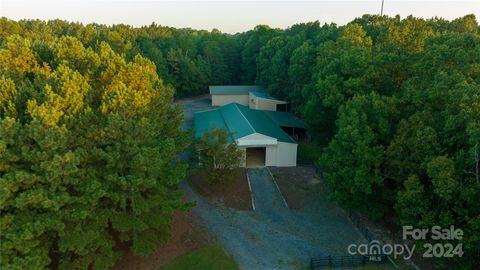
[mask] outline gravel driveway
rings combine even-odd
[[[345,255],[349,244],[362,242],[362,237],[348,220],[344,212],[326,199],[321,197],[310,205],[300,210],[291,210],[286,207],[280,194],[267,168],[248,169],[248,177],[249,177],[255,202],[256,211],[243,211],[212,204],[208,202],[192,190],[185,180],[181,186],[185,193],[187,199],[198,201],[193,210],[205,223],[209,231],[213,233],[228,253],[234,257],[242,269],[306,269],[311,257],[330,255]],[[203,99],[179,101],[185,105],[185,128],[192,127],[193,114],[195,111],[208,109],[208,100]]]
[[[192,128],[193,127],[193,123],[194,113],[197,112],[212,109],[209,95],[202,95],[200,96],[182,99],[176,101],[175,104],[179,104],[182,105],[184,112],[184,123],[182,127],[184,129]]]

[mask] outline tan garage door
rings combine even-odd
[[[246,166],[249,167],[264,167],[265,165],[266,148],[264,147],[253,147],[251,148],[247,148],[246,151]]]

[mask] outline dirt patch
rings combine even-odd
[[[125,246],[121,247],[125,255],[110,269],[115,270],[153,270],[168,263],[177,257],[204,246],[208,244],[209,241],[207,236],[196,224],[198,221],[192,212],[186,213],[178,212],[175,213],[173,222],[171,226],[171,237],[167,242],[159,244],[156,251],[146,257],[136,256]]]
[[[285,198],[290,209],[301,209],[309,203],[313,199],[321,193],[325,191],[320,178],[315,172],[314,168],[306,166],[298,166],[296,167],[271,167],[269,168],[275,180],[279,187],[282,194]]]
[[[228,181],[212,184],[207,181],[206,173],[201,171],[193,172],[190,181],[191,186],[201,195],[206,198],[209,202],[222,204],[228,207],[243,210],[252,210],[251,203],[251,196],[247,180],[245,168],[239,168],[233,172],[234,175]]]

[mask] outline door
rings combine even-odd
[[[250,148],[246,148],[246,167],[263,167],[265,166],[266,148],[267,147],[248,147]]]

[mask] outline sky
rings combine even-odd
[[[182,28],[186,27],[209,30],[216,28],[223,32],[232,33],[247,31],[260,24],[266,24],[276,28],[285,28],[297,23],[319,20],[322,24],[332,22],[342,25],[364,14],[379,14],[382,0],[325,0],[295,1],[270,0],[256,1],[220,0],[213,1],[195,0],[179,0],[175,1],[167,0],[0,0],[0,16],[15,20],[24,19],[60,19],[85,23],[95,22],[108,25],[121,23],[136,26],[148,25],[154,22],[160,25]],[[392,16],[399,14],[402,18],[411,15],[425,18],[438,17],[452,19],[469,14],[475,14],[480,21],[480,0],[384,0],[384,14]]]

